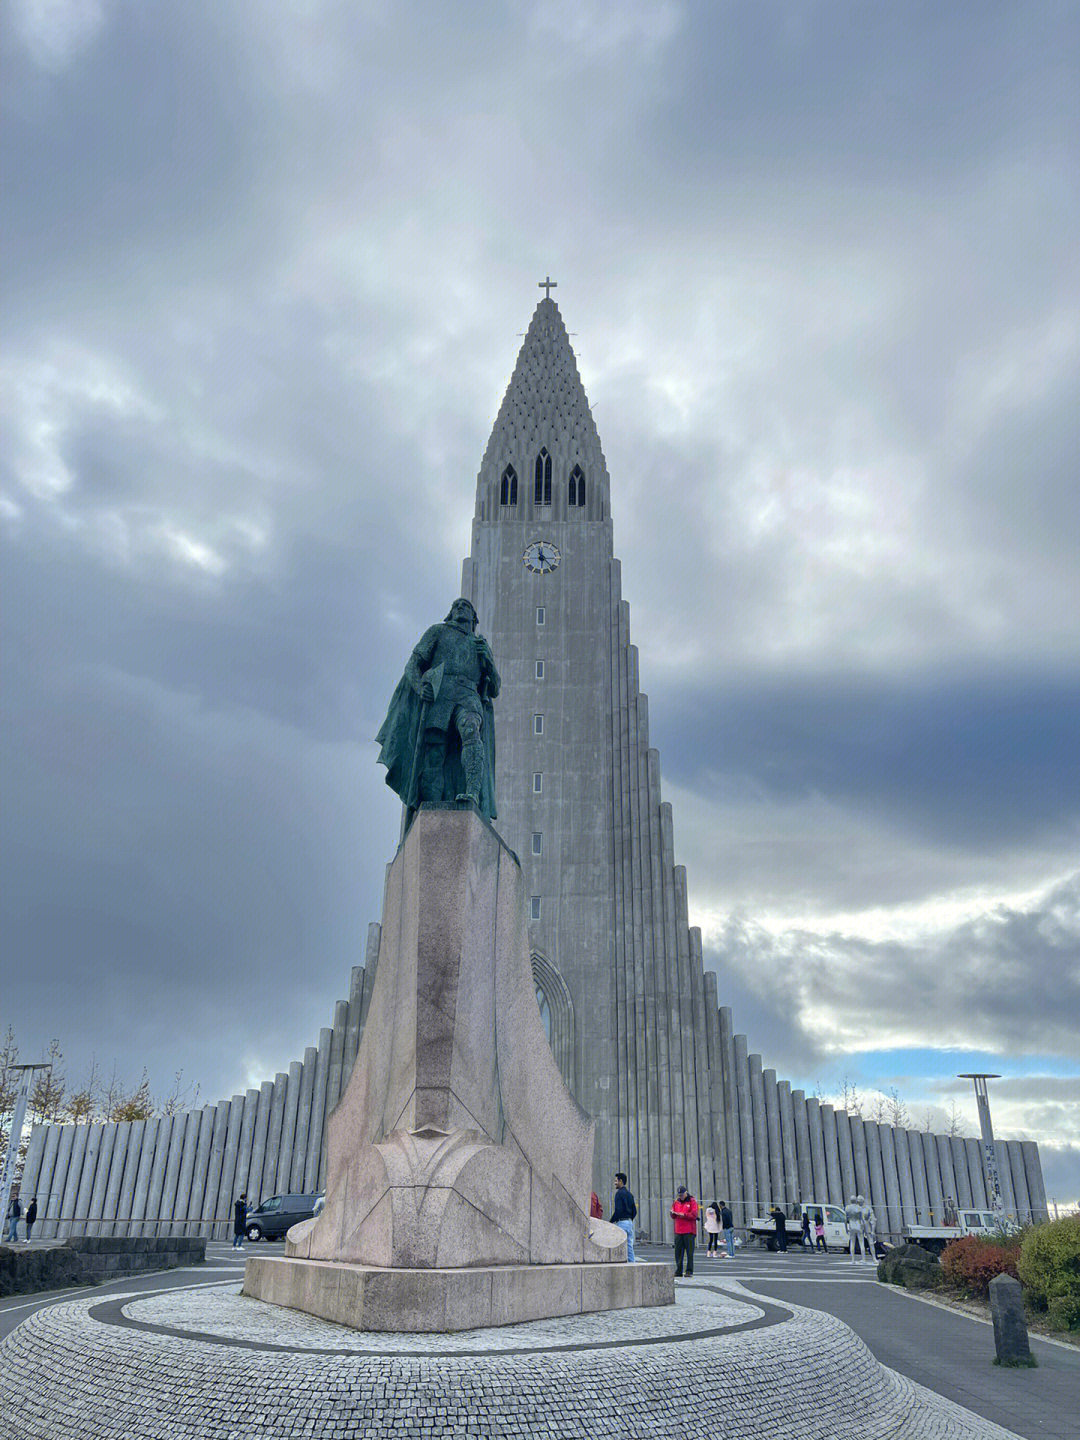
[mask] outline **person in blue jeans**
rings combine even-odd
[[[721,1228],[725,1243],[728,1258],[734,1258],[734,1223],[732,1213],[726,1201],[720,1201]]]
[[[7,1219],[8,1232],[7,1237],[8,1242],[17,1242],[17,1226],[22,1214],[22,1210],[19,1198],[12,1194]]]
[[[634,1223],[637,1212],[635,1200],[627,1184],[627,1175],[623,1172],[617,1172],[614,1178],[614,1197],[611,1221],[625,1232],[627,1239],[627,1263],[635,1263],[634,1238]]]

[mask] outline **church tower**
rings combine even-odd
[[[497,829],[520,857],[530,896],[530,943],[538,997],[556,1057],[574,1096],[598,1121],[596,1189],[606,1195],[615,1170],[626,1170],[639,1204],[639,1227],[655,1238],[667,1234],[667,1209],[680,1183],[700,1197],[724,1190],[722,1077],[711,1063],[707,1016],[717,1017],[715,977],[702,971],[700,933],[688,927],[685,870],[674,864],[671,810],[661,799],[659,755],[649,746],[647,699],[639,690],[637,658],[613,546],[610,481],[599,438],[559,309],[549,294],[537,305],[485,452],[478,479],[471,550],[463,571],[463,593],[473,600],[504,680],[497,708]]]

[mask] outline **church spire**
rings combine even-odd
[[[570,341],[556,302],[549,294],[555,283],[547,279],[540,283],[546,294],[536,307],[491,433],[478,477],[476,519],[521,518],[535,513],[551,519],[599,520],[609,517],[609,481],[605,459]]]

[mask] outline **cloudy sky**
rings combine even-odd
[[[958,1100],[974,1125],[962,1069],[989,1068],[998,1132],[1040,1139],[1050,1194],[1080,1199],[1080,583],[1078,9],[1069,3],[534,3],[124,3],[120,0],[9,0],[3,21],[4,277],[3,377],[3,977],[0,1012],[28,1058],[58,1036],[75,1080],[92,1060],[165,1093],[177,1068],[211,1100],[268,1076],[312,1042],[361,956],[398,826],[370,741],[410,645],[457,589],[482,451],[545,274],[552,274],[610,465],[616,542],[695,921],[750,1047],[809,1089],[900,1090],[917,1122]]]

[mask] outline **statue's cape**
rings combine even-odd
[[[387,767],[386,782],[410,809],[418,808],[419,766],[416,761],[425,707],[413,688],[406,672],[395,688],[386,717],[375,738],[380,747],[378,762]],[[482,738],[485,754],[485,762],[479,809],[488,819],[496,818],[494,786],[495,762],[495,732],[493,706],[490,698],[484,694],[481,698],[483,713]],[[453,795],[465,792],[466,782],[460,759],[460,746],[454,730],[449,748],[449,780]]]

